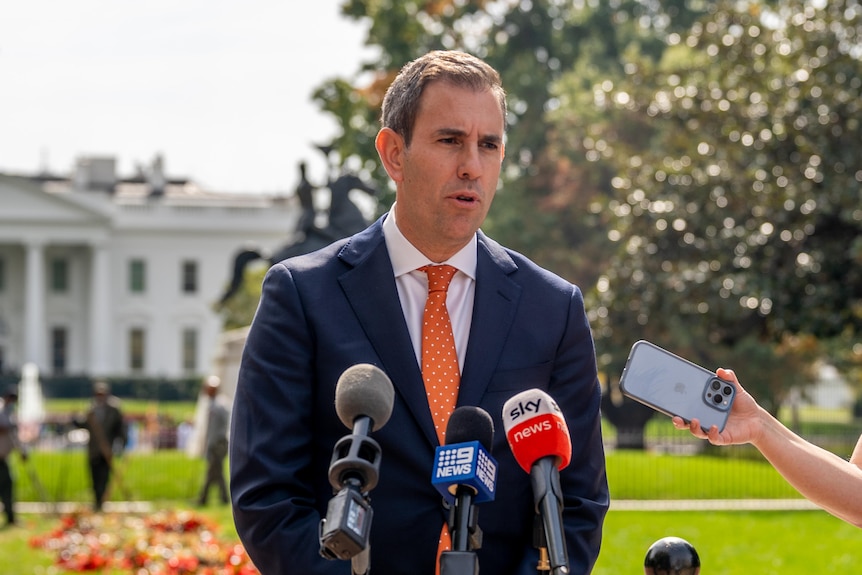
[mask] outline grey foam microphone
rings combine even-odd
[[[377,431],[387,423],[392,411],[394,403],[394,388],[388,376],[379,368],[370,364],[357,364],[344,371],[337,382],[335,393],[335,409],[340,420],[349,429],[353,429],[358,419],[368,417],[373,423],[373,431]]]
[[[357,364],[344,371],[336,384],[335,397],[336,413],[343,424],[352,430],[352,434],[342,437],[335,445],[329,469],[329,480],[335,493],[328,505],[326,517],[320,521],[320,554],[327,559],[351,559],[354,573],[368,573],[368,541],[373,514],[367,493],[377,485],[381,459],[381,449],[378,443],[369,436],[369,432],[378,430],[388,422],[394,403],[394,389],[390,380],[382,370],[372,364]]]

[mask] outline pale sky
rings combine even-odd
[[[307,159],[313,183],[324,178],[324,159],[312,144],[327,142],[337,131],[336,123],[311,103],[311,93],[324,79],[336,76],[354,78],[361,60],[370,54],[363,48],[366,26],[339,15],[339,0],[148,0],[139,2],[116,0],[5,0],[0,11],[0,172],[34,173],[46,166],[52,172],[69,175],[79,155],[116,156],[119,176],[131,176],[137,164],[147,165],[161,152],[167,176],[188,177],[215,191],[282,192],[292,190],[298,181],[297,162]]]

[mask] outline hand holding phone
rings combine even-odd
[[[731,382],[720,378],[714,373],[647,341],[641,340],[633,345],[620,380],[620,387],[623,394],[668,416],[680,416],[687,422],[697,418],[703,429],[708,431],[715,424],[721,432],[724,428],[736,393],[736,386]]]

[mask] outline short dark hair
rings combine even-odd
[[[410,144],[421,97],[428,84],[437,81],[446,81],[456,86],[469,88],[478,91],[489,90],[497,97],[504,119],[504,129],[507,110],[506,96],[498,71],[482,60],[465,52],[437,50],[428,53],[406,64],[389,87],[384,97],[381,115],[381,125],[391,129],[403,137],[406,145]]]

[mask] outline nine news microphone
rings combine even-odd
[[[540,536],[547,550],[551,571],[554,575],[563,575],[569,572],[568,559],[562,520],[563,499],[558,472],[569,464],[572,451],[571,438],[562,412],[554,400],[546,393],[538,389],[532,389],[520,393],[511,398],[504,404],[502,417],[508,442],[518,464],[530,474],[537,514],[541,515],[541,523],[536,526],[544,531]]]
[[[373,514],[367,494],[377,485],[381,458],[381,447],[368,434],[383,427],[390,417],[394,403],[394,389],[390,380],[382,370],[370,364],[357,364],[347,369],[339,378],[335,392],[335,408],[340,421],[353,432],[339,440],[335,445],[329,469],[329,480],[336,494],[329,502],[326,516],[320,523],[320,554],[327,559],[352,559],[354,573],[368,573],[368,540]]]
[[[480,548],[482,540],[475,504],[493,500],[495,495],[497,464],[490,454],[494,431],[492,417],[480,407],[463,406],[453,410],[446,428],[446,445],[437,447],[435,453],[435,464],[432,476],[432,483],[450,506],[449,528],[452,540],[453,550],[444,552],[440,560],[440,575],[454,575],[478,573],[478,559],[472,550]]]

